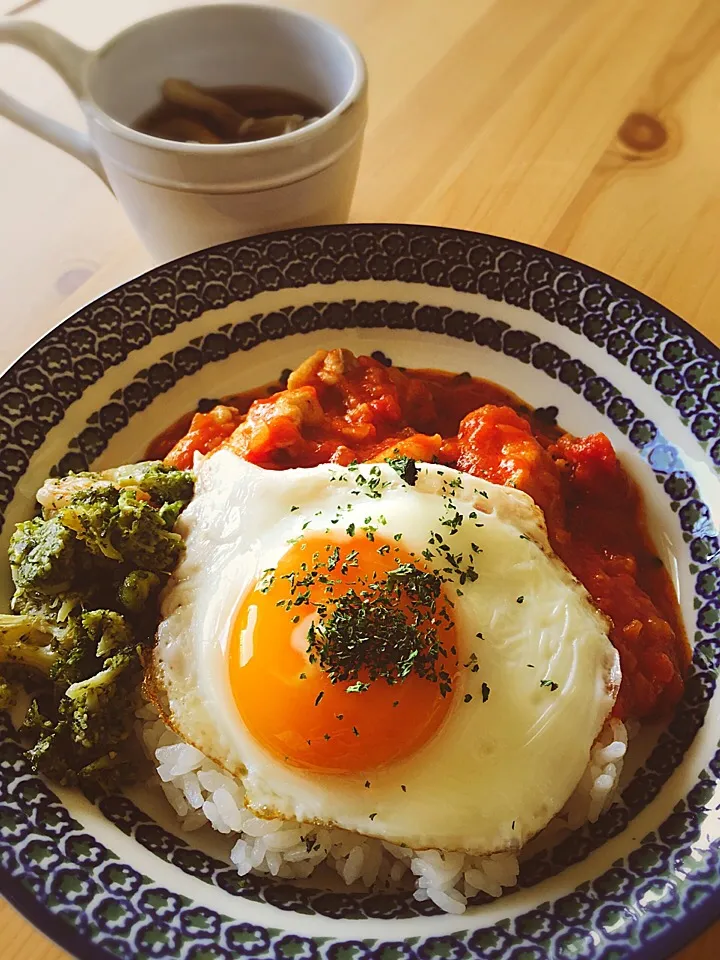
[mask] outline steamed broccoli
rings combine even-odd
[[[129,777],[133,769],[126,756],[141,679],[144,650],[152,641],[157,621],[157,595],[182,554],[182,538],[171,529],[193,493],[192,475],[152,462],[98,474],[90,473],[47,481],[38,495],[44,516],[18,524],[10,545],[11,568],[16,587],[11,606],[14,615],[0,616],[0,710],[12,706],[18,684],[36,693],[20,731],[33,743],[27,754],[34,769],[59,783],[112,790]]]
[[[82,615],[82,625],[93,645],[97,657],[103,658],[125,647],[133,647],[133,633],[127,621],[121,614],[108,610],[96,610]]]
[[[174,568],[180,557],[184,546],[181,536],[170,531],[159,512],[144,501],[137,499],[134,491],[124,490],[120,495],[116,525],[116,541],[125,560],[131,563],[134,567],[159,573],[168,573]]]
[[[138,614],[145,608],[151,597],[158,592],[162,582],[161,577],[157,574],[147,570],[135,570],[128,574],[120,585],[118,592],[118,598],[123,608],[132,613]]]
[[[13,579],[18,588],[31,588],[53,593],[67,588],[75,573],[76,538],[73,532],[57,518],[46,520],[35,518],[18,524],[10,540],[9,557]]]
[[[47,735],[53,732],[54,726],[52,722],[41,712],[39,703],[37,699],[33,699],[30,704],[27,710],[19,732],[29,735],[35,740],[44,734]]]
[[[42,617],[34,613],[15,615],[0,615],[0,664],[15,664],[34,671],[50,680],[67,684],[86,678],[97,668],[97,661],[120,645],[125,646],[132,643],[132,631],[121,615],[111,611],[98,610],[69,616],[63,621],[61,629],[55,635],[46,615]]]
[[[111,610],[95,610],[70,619],[69,626],[72,636],[72,643],[65,645],[58,643],[41,620],[26,616],[0,615],[0,664],[17,666],[67,687],[66,696],[71,687],[95,677],[107,662],[107,658],[124,648],[132,651],[139,662],[134,646],[133,632],[123,616]]]
[[[119,487],[137,487],[149,496],[154,503],[160,505],[180,502],[184,508],[193,496],[194,482],[191,474],[165,465],[158,461],[146,461],[104,472],[102,476],[110,480]]]
[[[67,728],[67,724],[54,722],[47,720],[48,732],[37,737],[31,747],[25,752],[34,772],[41,773],[49,779],[64,786],[74,786],[77,782],[77,775],[74,769],[72,745]]]
[[[117,506],[120,493],[111,483],[99,483],[71,497],[70,501],[59,509],[56,516],[50,522],[56,522],[73,531],[76,538],[81,541],[83,548],[96,557],[103,557],[116,562],[122,561],[122,555],[112,542],[113,522],[117,513]]]
[[[136,651],[131,648],[115,654],[105,661],[101,670],[87,679],[68,686],[59,708],[60,716],[69,722],[72,740],[77,744],[88,749],[101,745],[105,754],[109,745],[115,746],[127,738],[132,730],[134,715],[132,710],[118,709],[119,703],[124,707],[135,702],[141,670],[141,664]]]
[[[173,530],[176,522],[185,505],[180,501],[175,501],[166,503],[159,507],[157,512],[165,527],[169,530]]]
[[[65,687],[90,675],[97,667],[96,644],[93,637],[82,627],[82,616],[73,618],[68,626],[67,645],[63,647],[61,655],[57,656],[49,671],[49,678],[56,684]]]
[[[52,637],[44,630],[41,622],[31,617],[7,615],[0,615],[0,664],[18,665],[47,677],[56,659],[56,654],[51,645]]]
[[[61,646],[70,646],[74,641],[75,626],[71,614],[80,612],[86,600],[78,591],[68,591],[50,594],[23,588],[18,588],[12,598],[11,607],[14,614],[21,615],[32,619],[54,638]]]
[[[119,489],[108,483],[97,485],[76,495],[49,523],[56,521],[75,532],[76,537],[92,555],[118,562],[127,562],[134,566],[159,572],[170,572],[177,562],[182,550],[182,538],[169,530],[158,510],[146,500],[139,499],[136,488]]]
[[[129,647],[106,659],[96,673],[67,687],[56,706],[44,713],[37,699],[32,701],[21,729],[33,744],[28,753],[33,769],[64,785],[93,786],[102,790],[115,789],[130,777],[132,769],[125,756],[125,745],[132,732],[134,713],[142,670],[137,648]]]
[[[0,614],[0,658],[2,658],[3,651],[10,646],[21,644],[31,647],[37,647],[48,643],[50,639],[45,623],[41,618],[31,615],[17,616],[6,614]]]
[[[16,704],[19,691],[23,689],[33,689],[40,683],[46,682],[56,661],[56,655],[50,635],[42,632],[34,618],[18,617],[0,614],[0,711],[10,710]]]
[[[34,769],[63,784],[90,783],[94,769],[106,787],[111,768],[115,779],[121,768],[116,760],[118,749],[131,734],[142,669],[139,647],[135,645],[131,628],[123,616],[113,611],[95,610],[73,618],[75,642],[67,649],[37,627],[35,621],[21,616],[0,617],[0,663],[21,664],[33,674],[37,681],[52,682],[52,695],[45,696],[43,708],[37,698],[31,701],[20,731],[33,742],[28,756]],[[10,707],[15,691],[7,680],[0,690]]]

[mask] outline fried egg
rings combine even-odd
[[[562,808],[583,774],[594,741],[613,706],[620,679],[618,657],[608,638],[609,625],[549,546],[543,515],[527,494],[434,464],[417,464],[417,476],[404,477],[388,463],[266,471],[223,449],[197,462],[196,495],[178,522],[187,550],[165,593],[149,682],[167,719],[181,736],[243,781],[248,806],[260,815],[335,826],[418,849],[437,848],[481,854],[518,849]],[[391,670],[367,683],[368,670],[338,680],[323,662],[329,633],[312,633],[328,621],[329,610],[355,611],[357,620],[336,618],[336,627],[381,617],[413,623],[435,655],[435,669],[415,670],[411,651],[402,678]],[[429,608],[382,592],[407,570],[422,571],[438,588]],[[350,662],[363,648],[362,635],[344,649],[341,629],[333,656]]]

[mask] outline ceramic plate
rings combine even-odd
[[[84,308],[33,346],[0,380],[0,503],[4,516],[2,552],[14,523],[32,513],[34,491],[49,473],[122,463],[141,456],[147,440],[205,396],[219,396],[271,380],[321,346],[343,346],[366,353],[380,352],[397,364],[470,372],[497,381],[535,406],[557,405],[560,423],[574,434],[605,430],[643,488],[653,537],[675,581],[694,654],[684,697],[669,725],[646,733],[624,780],[621,799],[598,821],[523,862],[518,888],[496,901],[477,902],[460,918],[404,895],[340,893],[264,879],[237,877],[214,836],[179,836],[170,811],[139,791],[94,805],[72,792],[52,789],[31,773],[6,721],[0,732],[0,875],[3,893],[38,926],[77,957],[192,958],[447,960],[475,957],[521,960],[664,958],[700,931],[720,911],[720,694],[716,694],[720,578],[717,534],[711,522],[720,505],[720,352],[688,325],[655,302],[603,274],[543,250],[479,234],[416,226],[355,225],[288,232],[224,245],[157,268]],[[6,610],[11,586],[2,562],[1,608]]]

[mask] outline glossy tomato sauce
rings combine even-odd
[[[667,715],[682,696],[688,651],[670,578],[654,549],[647,530],[639,491],[619,462],[609,440],[601,433],[577,439],[557,427],[554,408],[533,410],[512,393],[487,380],[433,370],[405,370],[387,365],[383,358],[357,357],[340,350],[318,352],[284,381],[215,401],[203,401],[201,411],[182,418],[150,444],[147,455],[183,468],[191,467],[194,451],[205,453],[224,443],[252,462],[269,469],[380,459],[390,451],[420,460],[438,461],[493,482],[512,485],[528,493],[544,511],[552,546],[612,622],[610,637],[620,655],[623,678],[614,714],[622,718],[655,718]]]

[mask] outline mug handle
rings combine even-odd
[[[5,20],[0,21],[0,42],[19,46],[38,56],[51,66],[64,81],[78,100],[82,100],[84,89],[84,70],[92,53],[47,27],[31,21]],[[0,90],[0,115],[62,150],[84,163],[109,186],[101,161],[86,132],[77,130],[42,114]]]

